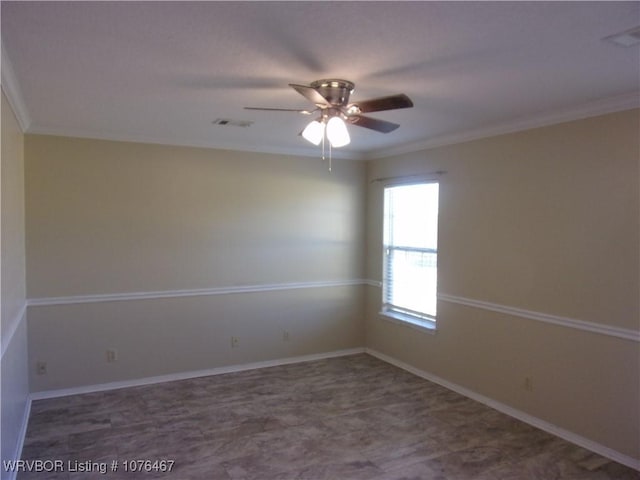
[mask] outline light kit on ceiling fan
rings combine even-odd
[[[301,134],[306,140],[315,145],[319,145],[324,138],[325,132],[325,125],[322,119],[318,120],[314,120],[309,123],[302,132]]]
[[[388,133],[398,128],[398,124],[362,115],[366,113],[414,107],[413,103],[406,94],[400,94],[357,102],[349,103],[349,98],[354,89],[354,83],[346,80],[336,79],[324,79],[313,82],[309,85],[288,84],[295,90],[315,105],[316,109],[308,110],[275,108],[247,107],[244,109],[274,111],[291,111],[308,115],[320,110],[321,115],[318,119],[311,121],[300,134],[305,139],[316,146],[322,144],[323,160],[324,156],[325,137],[329,144],[329,150],[331,158],[331,148],[338,148],[350,144],[350,137],[346,123],[366,128],[382,133]]]
[[[332,147],[337,148],[344,146],[350,143],[350,137],[345,122],[338,116],[333,116],[327,121],[326,130],[327,139],[328,139]]]
[[[344,120],[338,116],[333,116],[328,119],[322,118],[310,122],[301,133],[302,137],[314,145],[319,145],[326,137],[332,148],[338,148],[346,145],[350,143],[350,137]]]

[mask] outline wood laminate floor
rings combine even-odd
[[[561,479],[610,480],[640,479],[639,473],[511,418],[485,406],[365,354],[349,356],[166,383],[58,398],[33,402],[22,458],[26,460],[41,460],[40,466],[61,471],[22,472],[17,479],[124,479],[301,480],[423,480],[550,480]]]

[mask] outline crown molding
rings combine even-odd
[[[201,148],[265,154],[297,156],[315,158],[321,158],[321,150],[316,147],[301,147],[281,148],[272,146],[268,147],[253,148],[246,145],[232,143],[189,141],[141,135],[132,135],[98,132],[87,130],[51,128],[31,125],[28,134],[57,136],[98,140],[147,144],[195,148]],[[362,152],[348,152],[344,150],[332,150],[333,159],[342,160],[365,160]]]
[[[550,112],[542,113],[480,128],[439,136],[382,149],[366,151],[355,151],[337,150],[333,151],[333,158],[340,160],[370,160],[417,152],[424,150],[546,126],[640,107],[640,93],[632,92],[626,94],[605,98]],[[317,148],[299,147],[282,148],[276,147],[254,148],[232,143],[226,144],[179,140],[136,135],[128,135],[72,129],[49,128],[33,125],[11,62],[3,44],[0,39],[2,61],[1,76],[2,87],[24,133],[128,142],[227,150],[282,155],[291,155],[317,158],[320,154]]]
[[[1,40],[0,39],[1,61],[1,82],[2,88],[13,111],[16,117],[22,132],[27,132],[31,125],[31,120],[27,109],[23,99],[22,93],[9,57]]]
[[[365,160],[383,158],[435,148],[490,137],[577,120],[581,119],[640,107],[640,93],[633,92],[625,94],[598,100],[567,108],[512,120],[508,122],[496,124],[486,127],[441,136],[384,149],[368,152],[365,156]]]

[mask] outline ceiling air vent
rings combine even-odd
[[[252,121],[240,120],[236,120],[223,118],[219,118],[211,122],[215,125],[225,126],[248,127],[254,123]]]
[[[639,26],[632,29],[616,34],[605,37],[603,40],[613,43],[619,46],[628,47],[640,44],[640,26]]]

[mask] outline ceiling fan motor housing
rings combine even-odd
[[[338,79],[323,79],[312,82],[310,86],[316,90],[333,106],[344,106],[348,103],[350,95],[354,89],[354,83],[346,80]]]
[[[313,104],[315,108],[310,111],[306,110],[275,108],[251,107],[244,107],[253,110],[288,111],[292,111],[305,114],[310,114],[319,111],[320,115],[318,119],[313,121],[319,124],[324,123],[328,125],[329,121],[335,118],[339,118],[348,123],[383,133],[389,133],[400,127],[396,123],[361,115],[366,113],[414,107],[413,103],[406,94],[399,94],[366,100],[349,104],[349,98],[355,87],[354,83],[343,79],[323,79],[315,81],[309,85],[304,85],[291,83],[288,85]]]

